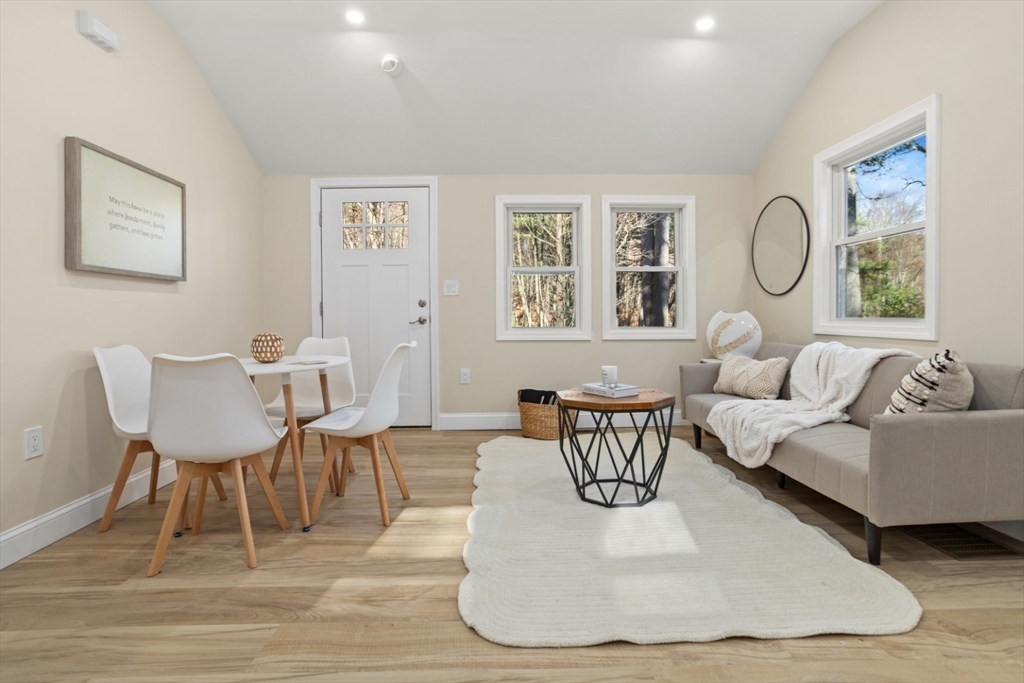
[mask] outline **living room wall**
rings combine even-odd
[[[767,201],[781,193],[797,197],[810,218],[813,214],[812,156],[936,92],[941,95],[940,283],[939,338],[935,343],[842,337],[837,339],[854,346],[898,346],[926,356],[943,347],[958,350],[967,360],[1019,364],[1024,363],[1024,204],[1020,198],[1024,181],[1024,53],[1024,4],[1017,2],[886,2],[838,40],[797,102],[754,174],[754,220]],[[830,338],[812,334],[812,267],[811,263],[795,291],[780,297],[768,296],[753,282],[750,303],[769,340],[803,343]]]
[[[124,442],[114,436],[91,347],[134,343],[148,356],[162,352],[189,355],[246,351],[250,337],[262,328],[262,173],[172,28],[144,2],[4,2],[0,4],[0,262],[0,306],[4,312],[0,336],[0,530],[6,530],[110,486],[120,463]],[[187,190],[188,281],[177,283],[69,271],[64,268],[63,137],[76,135],[185,183]],[[108,55],[76,32],[76,9],[89,9],[121,34],[122,51]],[[39,425],[44,429],[44,456],[23,460],[22,430]]]
[[[617,364],[622,381],[678,392],[678,363],[697,360],[707,354],[703,332],[711,316],[720,309],[739,310],[747,300],[751,175],[471,175],[439,177],[439,280],[460,280],[460,296],[440,298],[440,346],[441,413],[516,413],[516,390],[523,387],[564,388],[598,377],[601,364]],[[498,194],[586,194],[591,196],[593,341],[523,342],[495,341],[494,202]],[[694,195],[696,199],[697,297],[697,341],[601,341],[601,198],[602,194]],[[310,333],[310,176],[267,176],[264,187],[266,327],[280,332],[292,346]],[[472,384],[459,383],[459,368],[472,370]]]

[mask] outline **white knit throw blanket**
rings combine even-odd
[[[856,400],[866,383],[874,366],[883,358],[891,356],[910,356],[910,352],[898,349],[854,349],[838,342],[815,342],[802,349],[791,369],[791,400],[737,400],[720,402],[713,407],[708,417],[708,423],[714,432],[725,444],[730,457],[749,468],[760,467],[770,458],[775,445],[794,432],[830,422],[844,422],[850,420],[845,409]]]

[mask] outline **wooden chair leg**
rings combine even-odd
[[[200,531],[206,495],[207,484],[210,477],[203,475],[200,479],[197,490],[195,515],[192,527],[192,535],[199,535]]]
[[[99,529],[99,533],[105,532],[109,527],[126,483],[139,452],[140,444],[136,441],[129,441],[113,486]]]
[[[242,470],[242,464],[240,459],[236,459],[229,462],[234,480],[237,505],[244,539],[248,566],[254,569],[257,565],[253,537],[250,522]]]
[[[402,471],[397,458],[397,454],[389,430],[385,430],[382,434],[382,438],[386,452],[400,488],[403,498],[408,500],[410,497]]]
[[[156,500],[156,495],[158,484],[159,474],[160,458],[159,454],[154,451],[152,454],[148,500],[148,504],[151,505],[155,504]]]
[[[286,530],[288,527],[284,514],[276,494],[276,492],[259,454],[252,457],[252,468],[265,494],[281,530]]]
[[[175,528],[174,533],[174,537],[180,537],[185,529],[191,528],[192,524],[189,506],[190,490],[191,482],[187,482],[186,486],[184,502],[181,508],[178,521]],[[179,476],[181,476],[181,467],[179,466]]]
[[[227,495],[218,473],[215,473],[209,476],[217,493],[219,500],[223,501],[227,499]]]
[[[386,527],[390,525],[390,519],[388,511],[381,464],[380,462],[378,441],[376,435],[369,438],[371,460],[379,503],[383,525]]]
[[[346,488],[348,471],[350,471],[351,460],[350,447],[343,448],[343,460],[341,468],[341,478],[338,489],[337,496],[344,496]]]
[[[281,465],[289,438],[287,434],[279,441],[275,454],[270,474],[271,482],[276,483],[276,479]]]
[[[338,457],[335,451],[332,463],[332,478],[335,484],[333,492],[337,494],[340,489],[341,481],[341,461]]]
[[[334,458],[325,454],[314,497],[310,515],[311,523],[315,523],[318,515],[319,510],[327,485],[328,481],[333,475],[333,470]]]
[[[320,433],[319,436],[323,453],[326,459],[329,452],[328,437],[326,434]],[[328,482],[332,494],[337,492],[338,481],[333,470]]]
[[[159,573],[170,539],[180,515],[180,507],[184,505],[187,492],[195,465],[190,462],[180,463],[178,475],[159,535],[156,548],[147,573],[147,577],[152,577]]]
[[[300,453],[304,458],[305,440],[306,433],[304,429],[300,429],[299,438]]]

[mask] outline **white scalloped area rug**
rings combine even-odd
[[[923,610],[910,591],[881,570],[855,558],[820,529],[804,524],[681,440],[673,439],[657,499],[641,508],[607,509],[578,500],[557,443],[504,436],[480,445],[472,512],[468,522],[471,537],[464,547],[464,561],[469,572],[459,588],[459,608],[464,622],[486,639],[504,645],[528,647],[584,646],[619,640],[644,644],[686,641],[705,642],[734,636],[790,638],[832,633],[867,635],[899,634],[915,628]]]

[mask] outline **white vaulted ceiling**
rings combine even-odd
[[[836,39],[880,3],[860,1],[643,2],[527,1],[485,2],[397,2],[149,0],[175,28],[266,174],[651,173],[752,173],[789,110]],[[381,58],[390,51],[403,59],[404,71],[395,79],[381,72]],[[348,9],[361,9],[367,20],[353,28],[343,17]],[[702,16],[713,16],[718,25],[705,35],[693,26]],[[133,37],[124,35],[125,50]]]

